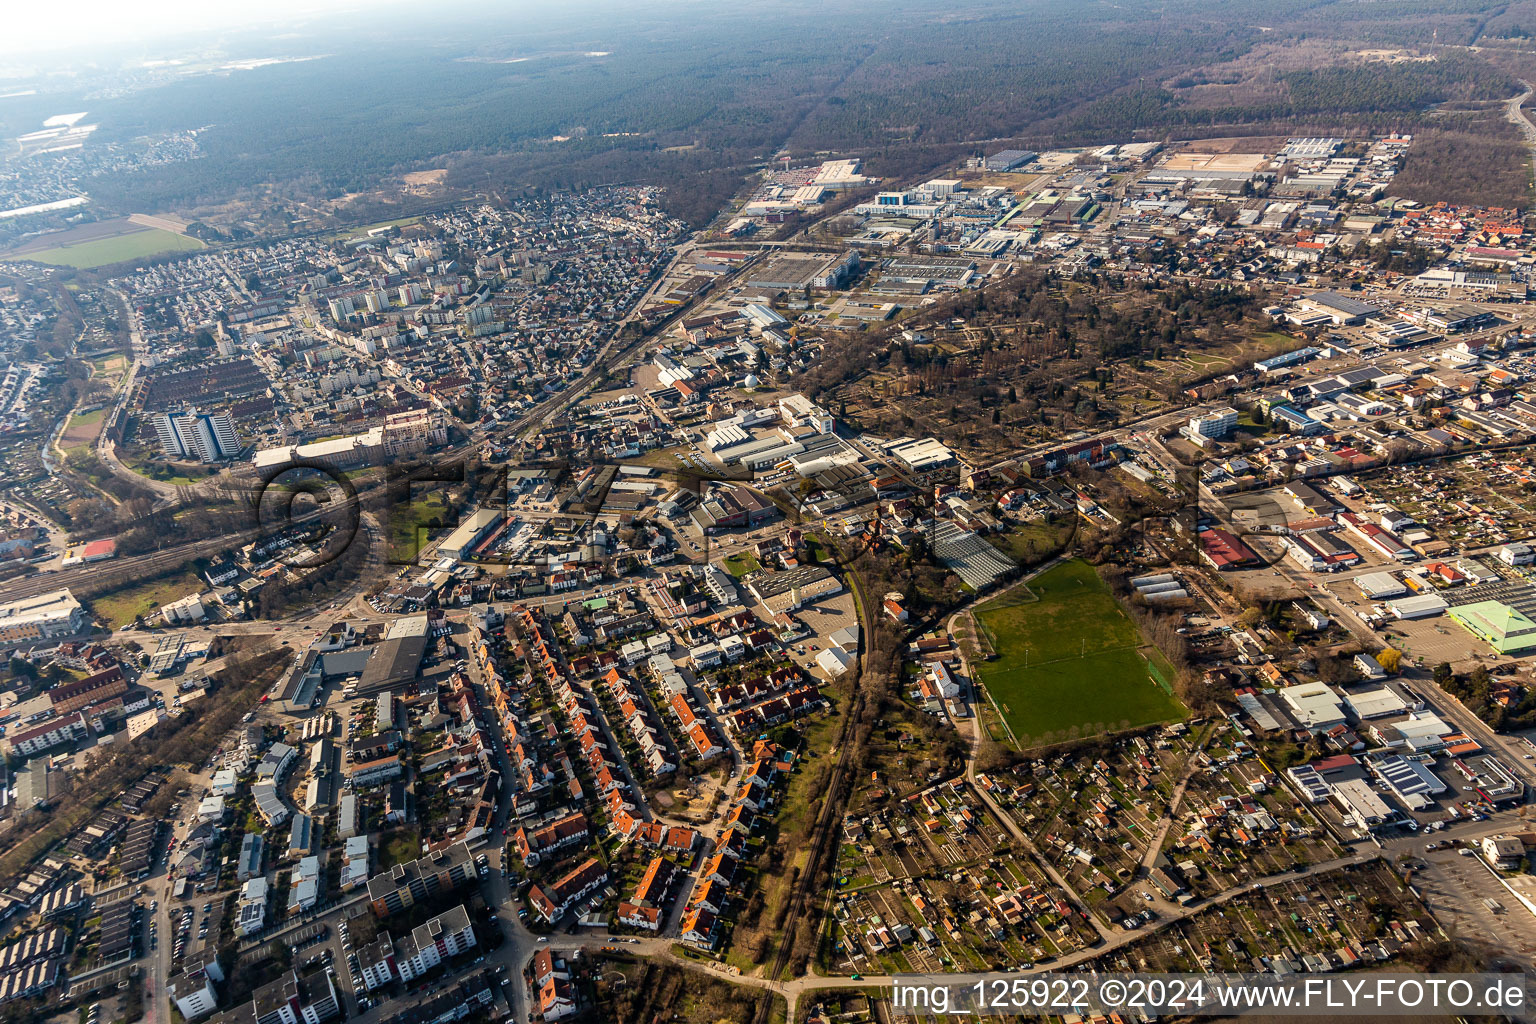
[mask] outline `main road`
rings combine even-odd
[[[1532,96],[1533,88],[1530,83],[1522,80],[1523,91],[1506,102],[1506,119],[1518,129],[1531,151],[1533,160],[1536,160],[1536,128],[1524,111],[1523,106],[1526,100]]]

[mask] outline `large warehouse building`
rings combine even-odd
[[[1367,600],[1376,601],[1405,595],[1410,592],[1404,583],[1388,572],[1374,572],[1356,577],[1353,582]]]
[[[1536,649],[1536,623],[1517,609],[1498,601],[1485,601],[1452,608],[1448,615],[1471,633],[1490,645],[1498,654],[1513,655]]]

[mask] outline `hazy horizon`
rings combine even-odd
[[[403,6],[400,0],[236,0],[216,5],[196,0],[155,0],[131,6],[113,0],[73,0],[65,13],[44,4],[18,8],[6,16],[6,32],[0,35],[0,58],[17,63],[162,43],[183,44],[199,36],[277,28],[290,24],[296,27],[349,14],[368,15]]]

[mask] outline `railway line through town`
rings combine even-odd
[[[837,740],[837,756],[810,836],[809,855],[804,869],[795,883],[775,957],[763,977],[771,982],[779,979],[789,964],[801,929],[820,921],[821,915],[806,913],[814,901],[822,866],[830,853],[847,795],[844,788],[851,788],[851,781],[846,778],[854,749],[855,724],[859,719],[868,691],[864,684],[873,667],[867,643],[860,655],[857,673],[852,674],[852,688]],[[857,593],[859,625],[865,636],[877,620],[874,599],[850,571],[850,583]],[[771,991],[760,1001],[754,1024],[767,1024],[774,1007]]]

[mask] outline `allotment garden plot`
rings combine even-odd
[[[1154,647],[1146,642],[1090,564],[1074,559],[1052,567],[1027,585],[982,606],[976,614],[996,655],[979,667],[979,676],[1019,745],[1025,747],[1183,718],[1185,711],[1172,692],[1173,669]]]

